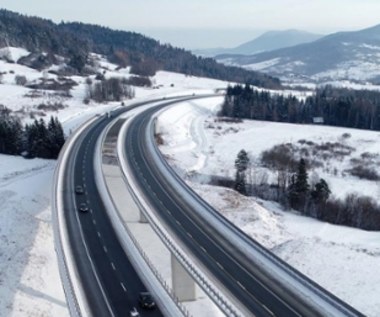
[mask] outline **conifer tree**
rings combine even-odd
[[[249,158],[247,153],[245,150],[241,150],[238,154],[237,158],[235,161],[236,174],[235,179],[235,189],[240,193],[245,195],[247,194],[246,183],[246,171],[248,167],[249,163]]]

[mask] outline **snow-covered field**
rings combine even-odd
[[[275,204],[240,196],[233,191],[193,183],[194,188],[229,219],[244,229],[254,238],[325,287],[370,316],[380,316],[380,304],[376,296],[380,290],[380,279],[374,273],[380,262],[380,234],[329,225],[307,218],[284,212]],[[50,202],[51,183],[55,162],[46,160],[27,160],[17,157],[0,155],[0,302],[0,316],[68,316],[58,271],[52,233]],[[165,140],[162,150],[179,172],[184,175],[195,171],[205,174],[231,175],[238,150],[245,148],[254,160],[261,151],[281,142],[296,142],[301,139],[317,141],[340,140],[343,133],[351,133],[344,142],[357,149],[340,163],[330,162],[338,171],[336,176],[323,169],[317,172],[328,179],[336,196],[352,190],[364,190],[375,197],[379,191],[375,184],[347,177],[339,177],[349,164],[350,160],[365,152],[378,152],[380,133],[319,127],[307,127],[254,122],[232,125],[221,122],[214,122],[213,117],[223,97],[216,97],[211,99],[185,103],[162,114],[159,119],[159,129]],[[64,109],[46,113],[47,118],[51,115],[57,116],[63,123],[67,135],[84,121],[98,113],[117,107],[121,103],[112,103],[101,105],[92,102],[83,104],[86,93],[85,77],[71,77],[79,84],[70,92],[72,97],[57,96],[48,91],[32,97],[30,89],[15,84],[15,76],[24,75],[28,81],[43,78],[53,78],[57,75],[31,69],[14,63],[10,64],[0,60],[0,67],[2,74],[0,89],[0,104],[18,113],[24,122],[32,120],[30,114],[41,103],[60,102],[66,105]],[[225,82],[158,71],[152,82],[160,89],[136,88],[136,99],[126,103],[153,97],[209,92],[227,86]],[[128,69],[117,71],[115,66],[100,58],[99,67],[109,76],[129,76]],[[18,49],[10,49],[14,60],[28,52]]]
[[[37,159],[29,160],[14,156],[0,155],[0,316],[22,317],[27,316],[43,317],[53,316],[66,317],[68,313],[59,275],[57,261],[54,247],[50,200],[55,161]],[[57,78],[54,74],[39,71],[14,63],[8,63],[0,59],[0,70],[3,75],[0,76],[0,109],[5,106],[19,116],[23,122],[29,122],[35,118],[57,116],[62,123],[67,136],[86,120],[99,113],[103,113],[121,105],[116,102],[105,104],[90,103],[84,105],[83,100],[86,96],[85,77],[70,77],[79,84],[70,91],[71,97],[58,96],[52,91],[39,90],[37,95],[34,90],[15,84],[16,76],[25,76],[29,82],[42,78]],[[125,101],[126,105],[149,98],[161,98],[165,96],[200,93],[209,93],[218,88],[225,88],[228,84],[221,81],[187,76],[168,72],[159,72],[151,79],[159,89],[147,88],[135,88],[136,99]],[[106,76],[129,76],[128,69],[116,71],[116,66],[107,62],[103,58],[99,58],[100,71],[106,71]],[[64,103],[65,108],[58,111],[49,111],[44,114],[38,111],[37,106],[42,103],[54,103],[56,102]],[[10,48],[5,51],[0,49],[0,57],[10,53],[14,61],[28,54],[24,49]],[[35,112],[33,117],[30,112]]]
[[[378,297],[380,290],[380,278],[376,274],[380,261],[380,233],[365,231],[332,225],[284,211],[277,204],[256,199],[244,197],[231,190],[187,181],[197,193],[248,234],[293,266],[342,299],[369,316],[380,316],[380,301]],[[339,142],[353,148],[352,152],[338,161],[333,159],[325,161],[325,167],[315,171],[327,180],[334,194],[340,197],[354,191],[377,198],[379,191],[378,184],[348,176],[345,171],[350,165],[351,159],[359,158],[365,152],[378,154],[380,146],[380,133],[360,130],[335,128],[322,126],[309,126],[252,121],[241,123],[215,122],[215,112],[222,101],[222,97],[197,102],[184,103],[162,113],[158,119],[157,130],[163,136],[164,144],[160,148],[165,156],[180,175],[186,176],[196,172],[205,175],[234,176],[234,164],[237,154],[242,148],[249,152],[252,161],[256,161],[261,152],[281,143],[298,143],[302,139],[312,141],[317,144],[325,142]]]

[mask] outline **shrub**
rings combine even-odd
[[[379,174],[378,174],[376,170],[371,167],[361,165],[357,165],[351,169],[347,170],[351,175],[357,177],[361,179],[364,179],[374,181],[380,180]]]
[[[131,76],[127,81],[128,84],[133,86],[144,87],[150,87],[152,86],[152,82],[151,81],[148,77],[138,76]]]
[[[295,170],[297,166],[298,162],[294,156],[294,149],[292,144],[282,144],[274,146],[272,149],[263,152],[261,156],[261,161],[266,167],[273,168],[280,170],[286,169]]]

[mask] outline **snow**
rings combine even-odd
[[[21,48],[13,47],[6,47],[0,49],[0,58],[9,58],[11,61],[16,62],[21,58],[30,54],[30,52],[25,49]]]
[[[281,60],[281,58],[275,58],[263,62],[250,64],[243,66],[246,68],[251,70],[255,70],[257,71],[261,70],[274,66],[280,62]]]
[[[59,274],[53,239],[50,198],[55,161],[37,159],[29,160],[14,156],[0,155],[0,316],[20,317],[25,316],[69,316]],[[62,123],[67,136],[84,122],[96,115],[105,113],[120,106],[120,102],[100,104],[92,102],[86,105],[82,101],[86,96],[86,78],[75,76],[69,77],[79,83],[70,91],[71,97],[57,96],[54,91],[36,90],[16,85],[15,80],[16,75],[25,76],[29,82],[43,78],[56,78],[56,75],[35,70],[21,65],[0,60],[0,68],[3,73],[0,83],[0,104],[8,108],[25,123],[41,118],[47,119],[52,115],[57,117]],[[132,103],[147,100],[151,98],[161,98],[168,96],[211,93],[218,88],[225,88],[229,83],[216,80],[186,76],[181,74],[166,72],[158,72],[152,79],[156,88],[135,88],[136,99],[124,101],[126,106]],[[97,54],[98,64],[102,71],[106,69],[106,76],[130,77],[129,68],[117,70],[117,66],[108,62]],[[56,102],[64,104],[66,108],[56,111],[38,112],[37,106],[42,103],[54,103]],[[217,309],[205,299],[200,309],[197,304],[193,304],[192,311],[206,310],[206,306],[211,315],[215,316],[212,311]],[[29,54],[24,49],[10,48],[10,52],[14,60]]]
[[[376,296],[380,290],[380,279],[373,273],[379,266],[380,246],[378,233],[372,233],[330,225],[282,211],[276,204],[239,196],[230,190],[192,183],[190,184],[229,219],[244,229],[253,237],[294,266],[368,315],[380,316],[380,307]],[[0,316],[68,316],[54,249],[51,220],[50,193],[55,162],[46,160],[26,160],[19,157],[0,155],[0,299]],[[182,175],[196,171],[206,174],[232,175],[234,158],[241,148],[246,148],[252,157],[257,156],[261,151],[281,142],[297,141],[302,138],[322,141],[339,139],[346,130],[326,127],[288,125],[260,122],[248,122],[232,125],[220,122],[214,122],[213,118],[223,98],[215,97],[210,99],[184,103],[165,112],[159,118],[159,129],[165,140],[165,144],[161,149]],[[45,113],[47,118],[51,115],[57,116],[62,122],[67,135],[89,118],[119,107],[121,103],[98,104],[91,101],[87,106],[83,103],[86,93],[85,78],[72,76],[78,85],[71,90],[71,98],[59,97],[48,91],[42,91],[38,97],[29,97],[33,90],[15,84],[15,76],[24,74],[29,82],[43,77],[56,78],[54,74],[40,72],[18,64],[9,64],[0,59],[0,68],[4,73],[0,87],[0,104],[7,107],[19,115],[24,123],[33,120],[30,114],[42,102],[61,102],[67,106],[63,110]],[[227,82],[166,72],[158,72],[153,78],[155,88],[136,88],[136,100],[125,101],[126,105],[138,101],[175,95],[209,93],[219,88],[226,88]],[[378,152],[379,133],[350,129],[351,138],[345,141],[356,149],[352,157],[356,157],[365,151]],[[334,177],[327,172],[329,183],[337,194],[354,189],[376,195],[379,191],[376,185],[353,178]],[[130,76],[129,69],[116,70],[116,66],[97,55],[99,66],[106,71],[106,76]],[[10,48],[13,59],[28,55],[26,51]],[[332,166],[340,171],[346,168],[349,158],[342,162],[331,162]],[[156,243],[151,243],[151,252],[157,254]],[[208,305],[210,317],[218,314]],[[150,243],[141,236],[141,244]],[[298,93],[299,98],[305,97],[305,93]],[[137,225],[130,224],[141,234]],[[192,311],[201,308],[193,306]],[[35,113],[36,118],[42,117]]]
[[[53,242],[50,206],[50,200],[52,181],[52,175],[55,165],[54,161],[36,159],[32,160],[26,160],[19,157],[0,155],[0,202],[1,206],[0,215],[0,311],[0,316],[68,316],[63,290],[61,285]]]
[[[188,176],[195,172],[205,176],[215,175],[234,177],[234,163],[237,153],[243,148],[247,150],[252,160],[257,163],[261,152],[281,143],[296,143],[301,139],[310,140],[316,143],[329,142],[339,142],[354,148],[351,154],[341,160],[331,160],[325,163],[328,168],[317,170],[319,176],[326,178],[335,196],[342,197],[353,191],[377,198],[379,193],[379,185],[373,182],[342,175],[349,166],[351,158],[358,158],[364,152],[379,153],[380,132],[369,131],[322,126],[289,124],[254,121],[245,121],[241,123],[216,122],[215,113],[223,98],[214,98],[201,102],[183,103],[164,112],[159,116],[156,129],[162,135],[164,142],[160,149],[169,162],[194,190],[233,223],[284,260],[328,290],[367,315],[375,317],[380,315],[380,303],[377,296],[380,291],[380,277],[375,274],[380,264],[380,233],[332,225],[282,210],[278,204],[240,195],[233,190],[202,184],[189,180]],[[345,133],[351,134],[348,138],[341,137]]]

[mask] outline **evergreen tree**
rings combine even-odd
[[[314,203],[318,204],[325,203],[328,199],[331,193],[331,192],[327,183],[324,179],[320,179],[320,181],[316,184],[314,189],[311,192],[311,196],[313,200]]]
[[[248,153],[243,149],[238,153],[237,158],[235,161],[235,168],[236,168],[238,172],[245,172],[247,169],[249,164],[249,160]]]
[[[237,158],[235,161],[236,174],[235,179],[235,189],[240,193],[245,195],[247,194],[246,183],[246,171],[248,167],[249,163],[249,158],[247,153],[245,150],[241,150],[238,154]]]
[[[299,165],[298,166],[298,170],[296,176],[296,184],[295,182],[296,191],[299,193],[307,193],[309,189],[308,179],[308,175],[306,167],[306,163],[304,159],[300,159]]]
[[[298,170],[296,174],[292,175],[291,179],[289,183],[288,192],[288,196],[289,202],[291,207],[299,210],[304,211],[305,205],[306,205],[309,192],[308,175],[306,167],[306,163],[304,159],[301,159],[298,165]]]

